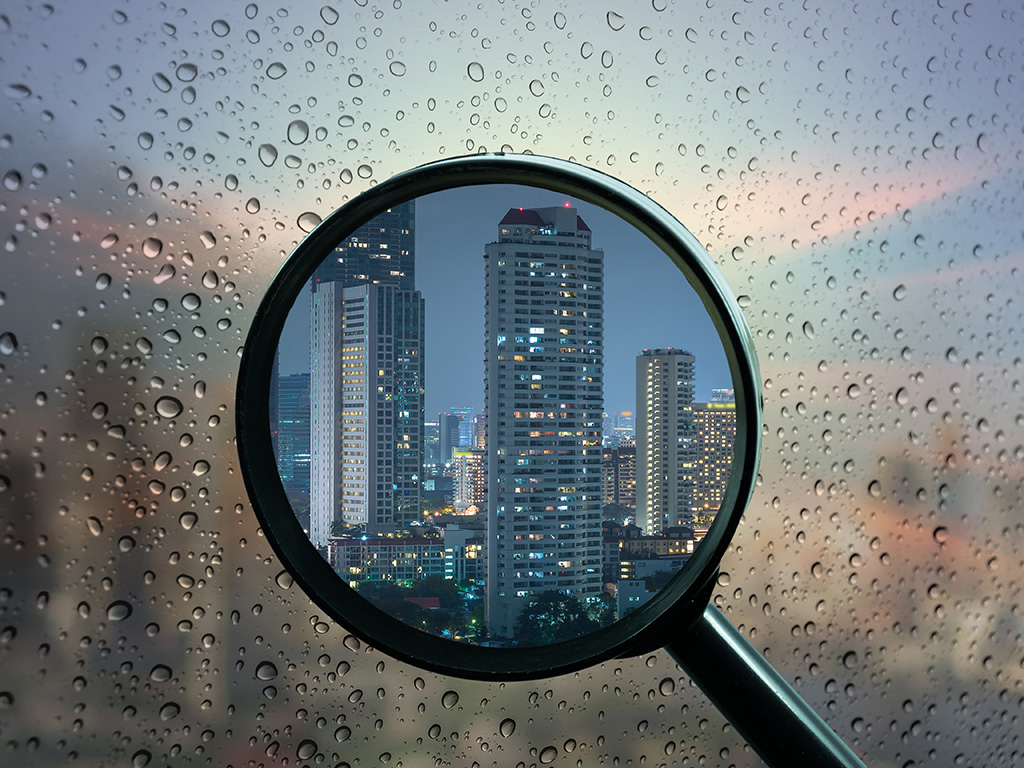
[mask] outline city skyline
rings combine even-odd
[[[432,416],[459,406],[483,406],[484,245],[495,240],[495,225],[509,209],[572,205],[595,232],[595,246],[606,253],[605,411],[614,412],[634,410],[634,358],[646,348],[668,347],[685,348],[700,358],[694,397],[701,402],[710,399],[712,389],[733,387],[722,345],[707,313],[677,267],[661,251],[625,221],[602,209],[544,189],[507,185],[488,185],[443,191],[416,199],[416,287],[425,299],[425,413]],[[308,292],[302,291],[282,332],[280,374],[308,373]]]

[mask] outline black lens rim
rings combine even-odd
[[[707,583],[713,578],[756,484],[763,414],[760,374],[752,336],[734,296],[709,255],[694,236],[670,214],[636,189],[604,173],[564,160],[533,155],[481,154],[435,161],[400,174],[372,188],[338,208],[301,241],[277,273],[255,313],[242,353],[236,397],[236,435],[242,474],[255,513],[272,548],[300,588],[334,620],[367,643],[413,665],[433,671],[472,679],[495,680],[535,679],[575,671],[611,658],[626,656],[632,648],[660,647],[680,634],[678,606],[708,599]],[[273,453],[269,420],[270,380],[282,329],[296,297],[326,255],[365,222],[396,205],[432,193],[460,187],[486,184],[514,184],[537,187],[569,195],[607,210],[640,230],[673,260],[703,302],[724,343],[736,400],[736,435],[733,470],[717,518],[687,564],[655,598],[625,618],[580,639],[534,648],[490,648],[447,640],[416,629],[384,613],[347,586],[316,551],[298,523],[285,494]]]

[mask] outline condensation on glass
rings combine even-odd
[[[621,8],[360,2],[294,10],[278,5],[7,4],[0,15],[3,122],[0,140],[0,514],[4,524],[0,592],[0,736],[11,763],[418,764],[756,764],[753,756],[663,653],[623,660],[539,684],[467,682],[419,672],[360,644],[303,597],[260,533],[239,477],[232,411],[238,356],[256,305],[285,257],[322,216],[372,184],[422,162],[482,150],[535,151],[607,170],[656,200],[693,228],[736,289],[756,337],[767,399],[760,485],[720,573],[715,601],[869,763],[1012,765],[1019,750],[1021,505],[1020,289],[1020,8],[1008,2],[891,7],[689,6],[661,1]]]

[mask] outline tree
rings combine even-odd
[[[600,629],[600,624],[589,616],[585,607],[577,596],[548,591],[541,594],[537,599],[522,610],[517,618],[513,638],[519,645],[535,646],[570,640]]]

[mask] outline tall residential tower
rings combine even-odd
[[[690,523],[696,458],[696,445],[692,413],[695,379],[695,357],[687,352],[670,348],[644,350],[636,359],[636,385],[637,413],[636,422],[637,524],[648,535],[659,535],[669,528]]]
[[[603,252],[591,248],[591,231],[568,203],[564,208],[510,209],[498,226],[498,241],[485,246],[486,295],[485,318],[485,389],[487,428],[487,622],[491,635],[512,636],[519,611],[546,591],[568,593],[586,602],[599,598],[602,577],[601,424],[603,409]]]

